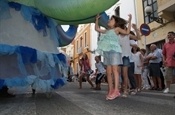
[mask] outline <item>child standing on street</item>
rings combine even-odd
[[[96,74],[96,82],[95,80],[96,85],[95,90],[101,90],[101,81],[104,76],[105,76],[106,72],[103,62],[101,62],[100,56],[96,56],[95,58],[96,64],[95,62],[96,71],[95,76]]]
[[[114,16],[112,16],[110,20],[108,22],[108,27],[110,27],[106,30],[101,29],[98,24],[100,22],[98,21],[100,17],[101,16],[97,15],[95,25],[95,30],[100,33],[102,33],[104,34],[100,36],[100,40],[98,42],[97,52],[104,57],[104,63],[107,67],[107,71],[108,89],[108,93],[106,97],[106,100],[112,100],[120,96],[119,89],[119,78],[118,65],[122,64],[122,59],[121,55],[122,51],[119,42],[119,34],[121,34],[126,35],[130,33],[131,25],[131,20],[132,16],[130,15],[129,14],[128,27],[125,31],[125,27],[127,23],[124,19]],[[112,76],[114,76],[114,88],[113,85]]]
[[[140,51],[140,49],[136,44],[135,47],[134,45],[132,49],[134,64],[135,64],[134,73],[135,78],[136,82],[137,90],[139,93],[141,90],[142,84],[142,80],[141,76],[143,65],[143,56]]]
[[[88,82],[91,86],[91,88],[94,88],[94,86],[92,82],[89,77],[91,77],[89,76],[93,73],[92,72],[89,61],[87,54],[83,54],[82,58],[79,60],[80,71],[79,82],[79,88],[82,89],[82,81],[83,77],[86,77]]]

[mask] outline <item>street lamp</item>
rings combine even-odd
[[[162,18],[160,17],[152,17],[151,14],[153,11],[152,12],[152,7],[150,6],[146,6],[145,9],[145,11],[150,19],[152,19],[158,23],[163,24],[164,23]]]

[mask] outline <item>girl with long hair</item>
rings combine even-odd
[[[108,89],[108,93],[106,96],[106,100],[112,100],[120,96],[119,87],[119,73],[118,68],[122,61],[121,53],[122,53],[121,47],[119,43],[119,34],[121,34],[125,35],[130,33],[131,25],[131,20],[132,16],[129,14],[128,24],[128,28],[126,29],[125,29],[127,22],[127,21],[119,17],[113,16],[111,18],[108,22],[108,29],[101,29],[98,24],[100,22],[98,21],[100,17],[101,16],[97,15],[95,23],[95,30],[100,33],[104,33],[100,36],[100,40],[98,42],[97,52],[104,57],[104,63],[107,67],[106,69],[107,73]],[[114,81],[113,83],[113,78],[111,77],[114,77]],[[114,82],[114,87],[113,85]]]

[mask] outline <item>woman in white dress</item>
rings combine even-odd
[[[134,64],[135,64],[134,73],[135,79],[136,81],[137,91],[140,91],[142,86],[142,80],[141,76],[143,64],[143,57],[140,51],[140,49],[136,44],[135,47],[134,45],[132,49]]]

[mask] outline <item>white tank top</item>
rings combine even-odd
[[[130,40],[129,35],[119,35],[119,40],[122,50],[122,57],[127,56],[125,57],[130,57],[131,55],[131,51]]]

